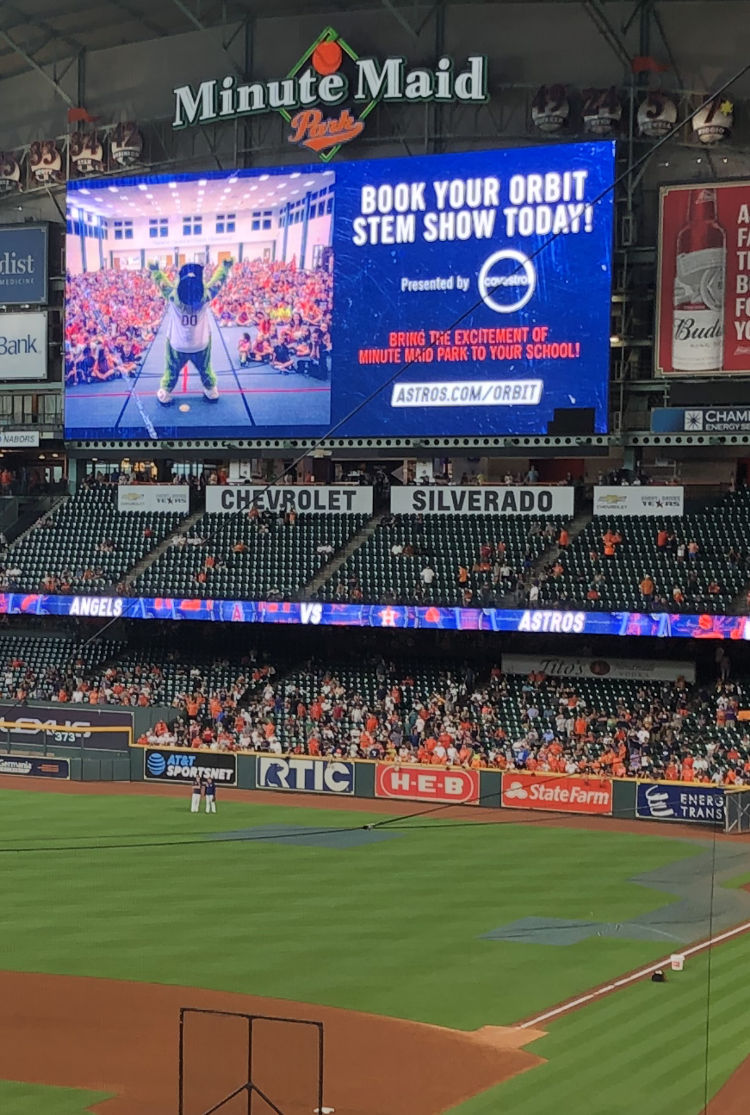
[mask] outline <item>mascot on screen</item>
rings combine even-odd
[[[172,403],[174,388],[181,370],[187,363],[193,363],[200,376],[206,399],[213,402],[219,398],[216,376],[211,365],[211,338],[209,318],[209,304],[216,296],[229,275],[234,260],[226,259],[217,267],[208,283],[204,283],[202,265],[194,263],[182,265],[176,285],[161,271],[156,263],[148,264],[154,279],[167,303],[167,334],[165,356],[165,369],[157,395],[158,401],[165,406]]]

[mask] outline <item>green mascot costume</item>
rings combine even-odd
[[[174,388],[181,370],[187,363],[193,363],[200,376],[206,399],[213,402],[219,398],[216,376],[211,365],[211,338],[209,316],[209,304],[216,296],[229,275],[234,260],[226,259],[217,267],[208,283],[204,284],[202,264],[185,264],[180,270],[176,285],[160,270],[158,264],[149,264],[154,279],[167,303],[167,331],[165,369],[157,395],[158,401],[165,406],[172,403]]]

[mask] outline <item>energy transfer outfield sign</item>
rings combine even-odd
[[[433,69],[421,67],[407,68],[407,59],[397,56],[381,60],[361,56],[330,26],[316,39],[283,79],[237,84],[234,76],[204,81],[198,86],[186,85],[175,88],[174,129],[278,111],[291,126],[288,141],[316,152],[321,160],[329,161],[343,145],[363,132],[366,118],[380,100],[391,103],[481,103],[487,101],[487,58],[482,55],[468,56],[465,69],[456,74],[452,58],[441,56]]]

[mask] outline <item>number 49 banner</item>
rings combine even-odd
[[[748,181],[690,186],[671,186],[662,188],[660,210],[660,246],[657,315],[657,368],[665,376],[748,374],[750,370],[750,194]]]

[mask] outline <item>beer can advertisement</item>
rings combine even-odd
[[[318,437],[335,425],[338,437],[605,433],[607,429],[614,144],[598,142],[320,165],[70,182],[68,186],[65,356],[67,438]]]
[[[661,192],[659,268],[657,310],[657,370],[665,375],[690,376],[750,374],[750,185],[747,181],[664,187]]]

